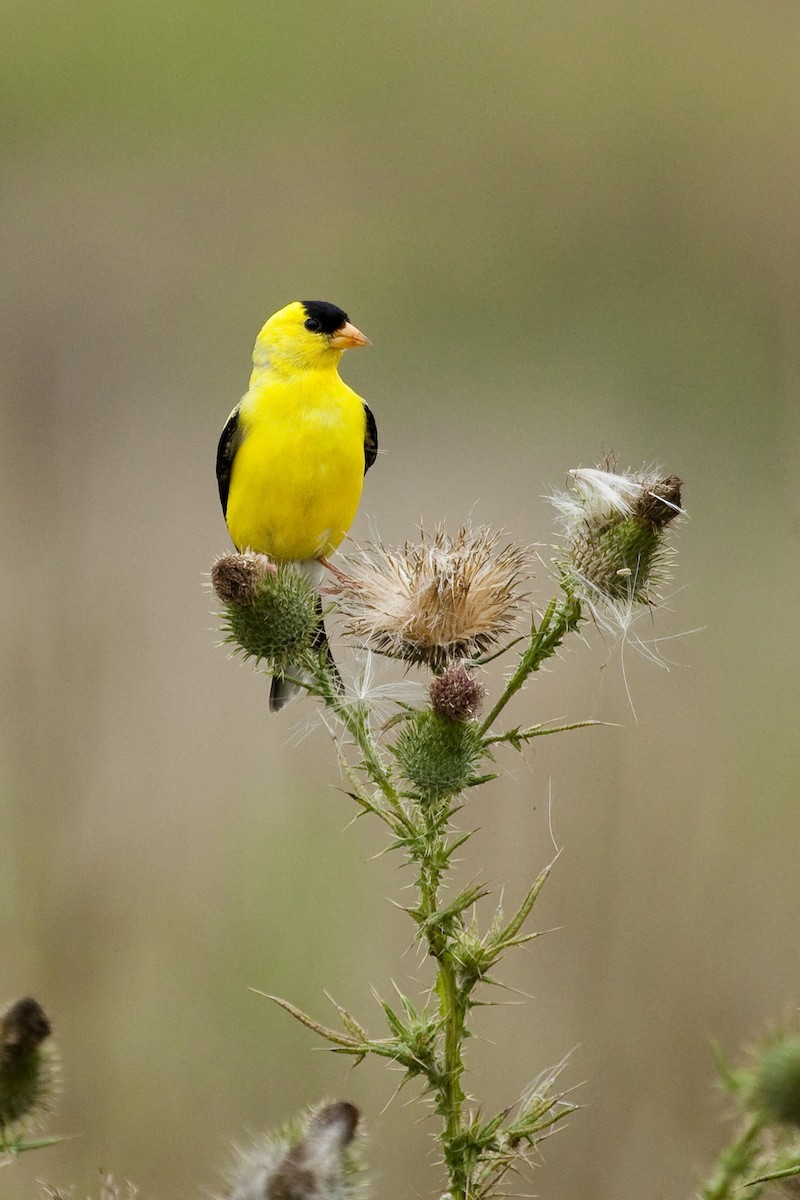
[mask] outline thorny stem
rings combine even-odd
[[[444,1121],[443,1145],[446,1165],[450,1176],[450,1194],[454,1200],[466,1200],[467,1174],[461,1143],[464,1093],[460,1083],[464,1068],[462,1053],[467,1003],[458,983],[456,958],[448,935],[434,919],[439,905],[439,892],[443,871],[448,859],[446,839],[442,832],[442,814],[435,801],[425,799],[420,807],[422,821],[415,829],[404,808],[388,767],[383,762],[374,739],[367,715],[361,705],[348,705],[334,688],[328,688],[325,680],[320,680],[328,704],[357,745],[362,757],[363,768],[390,804],[394,815],[409,833],[414,832],[412,856],[419,868],[418,886],[420,898],[418,913],[422,921],[429,952],[437,964],[436,993],[438,997],[443,1038],[442,1058],[433,1083],[437,1099],[437,1109]]]
[[[362,764],[365,771],[379,789],[391,807],[396,818],[408,830],[410,825],[397,789],[394,784],[389,770],[382,759],[374,738],[364,704],[349,705],[342,697],[338,689],[330,678],[329,670],[317,660],[310,663],[324,700],[338,718],[357,745],[362,757]]]
[[[464,1036],[466,1009],[465,997],[458,985],[456,959],[447,933],[431,919],[437,913],[443,862],[447,862],[447,849],[435,805],[428,800],[422,804],[424,820],[421,843],[415,856],[420,868],[418,883],[420,895],[420,910],[429,952],[437,963],[436,993],[438,997],[444,1037],[442,1067],[434,1084],[438,1111],[444,1122],[443,1146],[445,1162],[450,1176],[450,1194],[454,1200],[462,1200],[466,1197],[467,1173],[461,1146],[462,1122],[462,1108],[465,1096],[460,1083],[464,1068],[461,1049]]]
[[[567,632],[577,628],[581,618],[581,604],[575,596],[565,589],[564,597],[559,601],[555,596],[550,602],[541,619],[538,630],[533,626],[530,644],[521,657],[518,667],[507,683],[504,691],[481,727],[481,733],[486,734],[511,699],[522,687],[530,674],[538,670],[542,663],[556,652]]]

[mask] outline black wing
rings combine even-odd
[[[365,463],[364,474],[373,465],[376,459],[378,450],[378,438],[377,427],[374,416],[368,406],[364,404],[366,423],[364,441],[364,447]]]
[[[241,431],[239,425],[239,406],[237,405],[232,412],[223,430],[218,444],[216,462],[216,472],[220,498],[224,515],[226,515],[232,466],[241,441]]]

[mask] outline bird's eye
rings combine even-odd
[[[304,327],[311,332],[316,332],[320,330],[321,326],[319,320],[310,316],[304,323]]]

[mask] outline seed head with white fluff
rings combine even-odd
[[[530,552],[511,544],[501,545],[501,534],[482,528],[463,527],[452,537],[440,526],[415,545],[408,543],[395,550],[376,544],[346,559],[344,575],[338,586],[338,607],[347,620],[346,632],[379,653],[412,663],[425,664],[438,673],[454,660],[475,658],[512,630],[530,563]]]

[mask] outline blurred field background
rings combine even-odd
[[[565,1078],[585,1108],[549,1143],[530,1190],[554,1200],[687,1197],[722,1140],[709,1036],[735,1049],[800,997],[796,610],[800,573],[798,282],[800,275],[800,11],[795,3],[568,2],[303,5],[5,0],[0,48],[2,171],[3,671],[0,818],[1,995],[36,995],[53,1019],[63,1064],[64,1096],[48,1128],[76,1137],[0,1170],[0,1197],[34,1197],[37,1179],[93,1191],[100,1167],[137,1182],[146,1200],[188,1199],[215,1185],[230,1144],[325,1095],[355,1100],[368,1117],[374,1194],[389,1200],[436,1194],[427,1125],[379,1064],[351,1070],[248,988],[276,990],[326,1020],[325,988],[378,1032],[380,1015],[368,988],[428,979],[397,908],[405,881],[366,822],[353,827],[328,738],[298,705],[271,719],[263,682],[217,649],[204,573],[227,544],[212,471],[218,431],[246,384],[252,340],[264,317],[293,297],[335,300],[375,342],[371,351],[346,357],[342,373],[372,404],[385,452],[368,478],[355,536],[405,540],[418,521],[489,522],[523,542],[553,540],[545,491],[613,449],[623,465],[655,460],[687,481],[678,573],[669,604],[642,636],[702,632],[664,643],[670,673],[626,653],[629,706],[619,652],[592,633],[525,693],[514,720],[596,717],[622,725],[547,739],[524,759],[507,752],[510,773],[466,819],[482,826],[464,869],[506,885],[510,901],[552,855],[546,804],[552,781],[554,835],[565,850],[537,911],[539,927],[562,927],[508,964],[507,979],[533,999],[480,1014],[470,1085],[493,1106],[509,1102],[538,1070],[577,1046]],[[550,595],[543,570],[531,589],[537,603]]]

